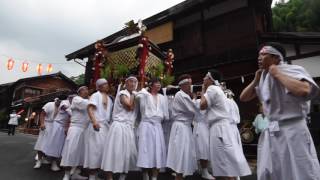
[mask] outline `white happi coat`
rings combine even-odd
[[[61,166],[68,166],[72,167],[81,166],[83,165],[84,157],[84,151],[85,147],[84,146],[85,130],[88,126],[89,122],[88,111],[87,113],[88,100],[83,98],[79,96],[75,96],[72,101],[71,108],[72,113],[70,126],[68,130],[67,136],[65,141],[64,146],[62,153]]]
[[[55,109],[59,107],[56,107],[55,102],[47,102],[42,108],[42,110],[46,113],[44,121],[45,129],[43,130],[40,129],[36,144],[35,145],[34,149],[38,151],[44,152],[43,151],[45,144],[48,140],[49,135],[51,132],[52,127],[53,125],[53,121],[55,117]]]
[[[99,131],[94,130],[92,123],[90,123],[85,133],[85,148],[84,163],[83,167],[85,168],[92,169],[96,169],[101,167],[102,157],[104,149],[104,146],[107,142],[107,133],[108,133],[111,121],[111,117],[113,105],[112,99],[108,96],[107,97],[107,104],[106,108],[103,102],[103,94],[98,91],[97,91],[90,97],[89,104],[95,106],[94,116],[95,116],[100,126],[100,127]]]
[[[61,156],[62,151],[64,143],[66,136],[65,131],[71,115],[70,104],[69,100],[63,100],[60,104],[58,111],[58,113],[55,118],[53,124],[52,128],[47,140],[47,143],[45,143],[44,152],[47,156],[58,158],[62,157]]]
[[[192,133],[191,124],[193,120],[196,109],[194,102],[191,100],[190,96],[181,90],[176,93],[172,106],[173,110],[173,117],[174,121],[171,130],[169,142],[167,161],[167,166],[173,170],[177,173],[183,174],[183,176],[192,175],[197,168],[197,163],[194,138]]]
[[[17,126],[18,124],[18,118],[22,117],[21,116],[16,114],[10,114],[10,118],[8,122],[8,125],[13,125]]]
[[[194,126],[193,133],[195,140],[195,146],[196,150],[197,160],[209,160],[209,125],[207,120],[205,116],[205,111],[201,111],[200,108],[200,99],[197,99],[196,102],[197,111],[196,111],[194,119]]]
[[[293,65],[281,64],[277,66],[280,72],[298,80],[306,80],[311,86],[311,91],[307,97],[297,97],[292,94],[277,80],[272,77],[268,72],[264,71],[256,88],[256,92],[260,100],[263,104],[264,109],[264,113],[269,120],[269,127],[263,131],[260,136],[258,146],[258,157],[257,172],[258,180],[281,180],[285,179],[296,180],[320,180],[320,170],[319,163],[313,141],[307,126],[306,121],[308,101],[315,97],[319,93],[319,88],[308,73],[301,66]]]
[[[164,135],[161,122],[164,120],[169,118],[167,101],[163,95],[159,94],[156,96],[157,100],[156,102],[153,96],[147,90],[143,89],[136,95],[139,100],[139,107],[141,115],[141,121],[139,125],[138,132],[138,153],[137,166],[143,168],[153,168],[155,167],[159,169],[166,167],[166,148],[165,144]]]
[[[231,124],[231,119],[227,102],[227,98],[220,87],[214,85],[210,85],[207,89],[204,95],[206,99],[208,106],[206,113],[206,119],[208,120],[210,128],[210,159],[212,166],[213,176],[227,176],[229,177],[244,176],[251,174],[251,172],[243,153],[239,151],[240,146],[239,143],[239,139],[235,135],[234,130]]]
[[[101,168],[105,171],[116,173],[126,173],[130,170],[136,170],[137,155],[136,138],[134,131],[134,127],[135,121],[137,117],[137,108],[132,111],[127,111],[119,100],[122,95],[129,98],[134,95],[130,94],[128,90],[123,90],[118,93],[116,97],[113,111],[112,116],[113,121],[111,125],[108,133],[104,151],[103,155]]]

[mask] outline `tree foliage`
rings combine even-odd
[[[273,23],[274,31],[282,32],[283,31],[293,32],[320,31],[320,0],[291,0],[286,3],[277,3],[272,10],[273,14]]]
[[[70,79],[76,83],[78,85],[83,85],[85,82],[85,75],[83,74],[78,75],[80,76],[70,77]]]

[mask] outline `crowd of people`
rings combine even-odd
[[[221,77],[220,72],[213,70],[209,70],[203,79],[202,91],[198,92],[192,92],[192,77],[186,73],[178,78],[179,91],[172,97],[166,94],[168,88],[162,88],[159,78],[151,78],[147,87],[137,91],[138,79],[134,76],[129,76],[125,81],[124,90],[118,90],[115,99],[108,94],[109,89],[107,80],[99,78],[96,82],[96,92],[89,97],[89,92],[87,86],[82,86],[77,91],[77,95],[71,95],[65,100],[58,99],[45,105],[41,114],[41,129],[35,147],[37,154],[37,160],[34,168],[38,169],[45,161],[50,160],[52,171],[58,171],[62,166],[65,172],[63,180],[76,179],[97,179],[98,170],[104,171],[107,180],[112,180],[115,174],[119,174],[119,179],[124,180],[129,171],[141,171],[143,180],[156,180],[160,171],[171,170],[177,180],[193,175],[198,169],[203,179],[218,179],[235,180],[240,177],[250,175],[251,171],[243,152],[240,135],[237,125],[240,121],[239,109],[233,98],[231,91],[220,85]],[[300,66],[284,64],[285,51],[280,45],[271,43],[262,47],[259,53],[259,69],[256,73],[254,80],[244,89],[240,96],[240,101],[249,101],[258,97],[263,106],[263,113],[268,119],[263,128],[259,128],[260,136],[258,147],[258,157],[257,172],[258,180],[320,180],[320,168],[314,145],[305,121],[308,109],[307,102],[318,94],[319,88],[307,72]],[[80,170],[87,170],[89,177],[80,176]]]

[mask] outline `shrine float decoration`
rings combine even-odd
[[[139,88],[145,87],[146,83],[150,77],[159,77],[164,85],[170,84],[174,81],[174,77],[172,76],[173,68],[172,64],[174,56],[172,49],[167,52],[164,52],[146,36],[144,34],[146,27],[139,20],[138,24],[131,21],[125,25],[129,35],[116,38],[113,42],[106,44],[101,40],[97,41],[95,45],[95,51],[93,61],[91,78],[90,83],[90,87],[94,89],[96,80],[103,77],[107,79],[112,86],[116,86],[119,84],[124,84],[124,78],[128,75],[136,75],[139,81]]]

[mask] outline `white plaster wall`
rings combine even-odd
[[[320,77],[320,56],[316,56],[314,57],[306,58],[297,60],[293,60],[292,63],[293,64],[299,65],[303,67],[309,72],[312,77]]]

